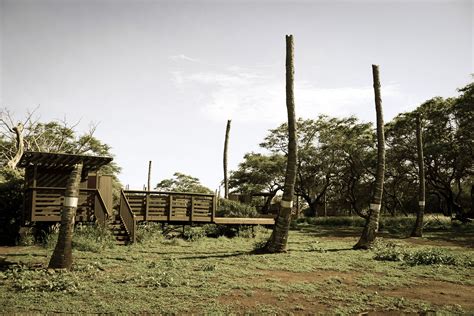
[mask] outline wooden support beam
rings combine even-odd
[[[194,221],[193,220],[194,210],[194,205],[195,197],[193,196],[191,196],[191,202],[190,217],[190,222]]]
[[[169,208],[167,216],[168,216],[168,221],[170,221],[172,216],[173,200],[173,195],[169,195]]]
[[[149,220],[148,219],[149,213],[150,195],[150,192],[146,192],[145,195],[146,193],[145,202],[145,221]]]
[[[212,207],[211,214],[211,222],[213,223],[215,219],[215,213],[217,206],[217,197],[214,195],[212,198],[212,204],[211,209]]]

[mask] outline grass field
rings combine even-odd
[[[207,238],[197,234],[189,242],[178,238],[167,239],[148,230],[140,243],[128,246],[82,247],[76,244],[74,269],[70,272],[61,272],[45,269],[53,249],[39,246],[7,247],[0,248],[0,313],[168,313],[172,314],[193,313],[280,313],[285,314],[332,313],[391,312],[395,313],[424,312],[474,314],[474,234],[473,230],[428,232],[424,238],[403,238],[403,234],[382,233],[376,249],[368,251],[351,251],[361,230],[358,226],[334,227],[300,223],[290,232],[289,251],[283,254],[262,255],[252,254],[252,250],[268,237],[269,231],[259,228],[256,238]]]

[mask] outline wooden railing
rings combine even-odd
[[[107,207],[105,203],[99,190],[96,190],[95,194],[94,207],[95,212],[94,213],[97,220],[102,226],[105,226],[108,218],[110,218],[112,215],[110,211]]]
[[[187,193],[177,192],[144,191],[132,190],[125,190],[123,192],[130,205],[131,210],[138,220],[165,221],[177,221],[182,222],[186,221],[195,222],[213,222],[215,216],[216,206],[216,197],[211,194]]]
[[[121,190],[120,206],[119,210],[119,214],[127,232],[132,243],[135,242],[136,232],[136,219],[134,214],[127,199],[123,190]]]
[[[37,187],[27,189],[26,193],[27,197],[25,201],[29,201],[30,206],[26,210],[31,214],[25,214],[27,218],[33,221],[61,221],[61,210],[64,202],[65,188],[49,187]],[[76,221],[94,221],[95,219],[102,224],[104,224],[109,215],[109,211],[106,206],[98,190],[94,189],[80,189],[78,202],[78,206],[76,212]]]

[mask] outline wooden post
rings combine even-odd
[[[213,196],[211,216],[211,222],[214,223],[215,219],[215,213],[217,206],[217,197],[215,196]]]
[[[31,197],[32,195],[31,208],[31,221],[35,221],[36,220],[35,216],[36,212],[36,204],[37,188],[36,190],[37,184],[37,166],[36,164],[34,165],[33,176],[32,190]]]
[[[146,221],[148,220],[149,212],[150,195],[150,192],[148,191],[144,193],[146,194],[145,198],[145,216],[144,220]]]
[[[148,172],[148,179],[147,183],[148,187],[148,191],[149,191],[153,190],[151,188],[151,173],[152,161],[149,161]]]
[[[171,193],[169,196],[169,210],[167,216],[168,214],[168,221],[171,221],[172,213],[173,197]]]
[[[194,205],[195,197],[193,196],[191,196],[191,202],[190,217],[189,215],[190,219],[190,222],[193,222]]]

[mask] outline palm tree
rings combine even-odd
[[[223,158],[224,179],[224,195],[225,199],[228,199],[229,191],[228,179],[227,174],[227,166],[228,146],[229,137],[231,125],[231,120],[228,120],[227,123],[225,137],[224,149]]]
[[[292,209],[297,166],[297,153],[296,130],[295,108],[294,95],[294,58],[293,35],[286,35],[286,102],[288,118],[288,150],[287,165],[284,188],[280,209],[273,231],[263,250],[265,252],[273,253],[286,251]]]
[[[79,194],[79,188],[83,166],[82,162],[74,165],[67,181],[66,191],[62,210],[61,211],[61,224],[57,242],[52,256],[49,263],[48,267],[55,269],[70,269],[72,265],[72,238]]]
[[[418,166],[419,178],[419,206],[416,220],[415,225],[411,233],[411,237],[422,237],[423,222],[423,218],[425,205],[425,181],[424,160],[422,135],[421,118],[419,113],[416,118],[416,129],[417,151]]]
[[[378,65],[372,65],[373,83],[375,97],[376,119],[377,143],[377,159],[376,178],[374,192],[370,205],[367,221],[359,241],[353,248],[356,249],[367,249],[371,247],[376,237],[376,233],[378,230],[384,180],[385,160],[385,148],[384,127],[381,95],[380,90],[379,67]]]

